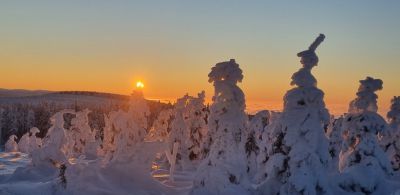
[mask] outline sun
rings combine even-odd
[[[140,81],[137,81],[136,84],[136,88],[139,88],[140,89],[144,88],[144,84]]]

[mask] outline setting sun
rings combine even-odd
[[[144,88],[144,84],[140,81],[139,81],[137,82],[136,83],[136,87],[139,88]]]

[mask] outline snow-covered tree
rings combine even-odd
[[[18,143],[18,150],[23,153],[28,153],[29,147],[29,135],[30,133],[28,132],[24,134],[21,138]]]
[[[71,126],[67,132],[67,139],[68,139],[65,150],[68,157],[77,157],[83,154],[87,156],[88,155],[92,157],[97,155],[96,154],[97,147],[95,138],[96,134],[90,127],[89,124],[88,114],[91,112],[87,109],[77,112],[71,113],[73,117],[71,120]]]
[[[279,119],[274,122],[278,123],[272,125],[274,128],[271,133],[273,139],[269,148],[269,158],[267,162],[267,181],[262,191],[274,194],[330,194],[331,191],[327,182],[327,169],[329,157],[328,148],[328,141],[325,135],[324,127],[329,123],[330,116],[323,100],[324,92],[317,88],[317,82],[315,78],[311,73],[311,69],[318,64],[318,58],[314,51],[320,43],[324,40],[325,36],[321,34],[307,50],[296,54],[301,58],[301,62],[303,66],[299,71],[293,74],[291,84],[297,86],[285,93],[284,100],[284,109]],[[265,187],[271,185],[269,189]]]
[[[209,82],[213,82],[215,89],[212,105],[210,107],[210,115],[208,121],[209,132],[212,139],[212,144],[208,155],[199,166],[195,178],[192,194],[233,194],[234,192],[242,194],[248,194],[248,181],[246,171],[246,156],[243,145],[242,134],[244,132],[247,124],[247,116],[244,111],[245,109],[245,98],[243,92],[237,85],[243,78],[242,71],[237,63],[233,59],[229,61],[219,63],[214,66],[209,74]]]
[[[5,151],[8,152],[18,152],[18,146],[17,142],[16,142],[18,138],[17,137],[16,135],[11,135],[5,145]]]
[[[390,110],[387,114],[387,118],[389,119],[389,124],[390,130],[387,136],[384,136],[382,140],[382,144],[387,155],[388,155],[392,165],[393,169],[396,171],[400,170],[400,96],[396,96],[398,97],[394,97],[391,101],[391,105]]]
[[[103,162],[107,163],[111,161],[125,161],[131,156],[136,144],[142,142],[147,133],[147,117],[149,114],[149,109],[141,91],[138,90],[133,92],[131,98],[128,112],[121,110],[110,112],[109,116],[105,120],[106,125],[104,129],[104,133],[103,148],[100,153],[105,157]]]
[[[74,112],[70,110],[63,110],[58,112],[52,116],[50,120],[52,125],[48,131],[43,141],[43,146],[36,150],[32,151],[32,161],[34,165],[47,164],[52,164],[57,166],[68,163],[67,158],[65,154],[65,146],[67,142],[66,129],[64,129],[64,114]]]
[[[190,96],[186,94],[181,98],[179,98],[174,106],[174,119],[172,122],[171,126],[171,130],[168,136],[167,143],[168,148],[171,152],[172,150],[175,142],[179,143],[179,145],[177,155],[177,164],[184,166],[188,165],[189,157],[188,145],[189,139],[189,130],[185,121],[185,118],[184,113],[187,105],[191,96]]]
[[[272,133],[275,129],[278,124],[276,121],[280,118],[281,112],[271,111],[267,115],[262,117],[265,121],[262,123],[266,125],[263,130],[261,134],[257,134],[257,132],[256,131],[256,136],[259,149],[259,153],[257,156],[256,161],[257,171],[253,177],[253,181],[258,184],[259,184],[265,181],[266,177],[268,176],[266,167],[269,156],[268,152],[274,138]]]
[[[39,148],[41,145],[41,139],[36,137],[36,134],[41,131],[38,128],[34,127],[32,127],[29,132],[28,132],[22,136],[18,143],[18,147],[19,151],[24,153],[31,154],[32,151]]]
[[[184,113],[186,118],[185,122],[187,127],[189,131],[189,139],[187,144],[189,152],[188,152],[190,160],[196,160],[203,159],[205,156],[203,152],[207,133],[207,120],[208,114],[205,104],[204,106],[205,96],[205,92],[203,91],[198,94],[198,97],[191,97],[189,100]]]
[[[338,163],[339,165],[339,156],[343,140],[342,135],[342,128],[343,120],[344,120],[343,116],[338,117],[340,118],[336,118],[332,117],[329,125],[326,134],[329,140],[329,153],[331,157],[330,166],[330,171],[334,172],[338,172],[339,170]]]
[[[29,141],[28,154],[32,154],[33,151],[40,148],[42,145],[42,139],[38,137],[37,138],[37,134],[41,131],[38,128],[34,127],[32,127],[29,132],[30,132]]]
[[[171,130],[171,125],[174,118],[173,113],[173,109],[165,109],[160,112],[153,124],[149,132],[148,136],[150,140],[157,140],[161,141],[165,140],[168,136],[168,135]]]
[[[261,171],[261,172],[265,170],[259,170],[259,166],[263,163],[257,164],[260,162],[256,159],[263,158],[259,156],[265,147],[266,143],[262,136],[266,127],[269,123],[269,119],[270,115],[269,111],[264,110],[256,113],[251,119],[245,134],[243,135],[245,136],[244,140],[246,141],[245,146],[246,155],[247,159],[247,171],[250,178],[252,178]]]
[[[385,134],[387,130],[387,125],[385,121],[377,112],[377,96],[374,92],[382,89],[383,80],[368,77],[364,80],[361,80],[356,99],[350,102],[349,113],[345,115],[342,128],[343,138],[344,138],[340,154],[339,168],[343,175],[343,181],[340,182],[340,187],[346,191],[351,192],[355,192],[368,194],[380,192],[386,188],[385,179],[386,176],[392,174],[392,169],[388,159],[378,142],[378,136]]]
[[[150,111],[145,98],[144,97],[142,89],[138,89],[133,91],[131,95],[130,104],[128,112],[133,118],[134,122],[142,129],[138,132],[144,134],[139,136],[141,136],[141,137],[148,132],[148,118],[150,114]]]

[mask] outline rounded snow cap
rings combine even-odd
[[[218,63],[213,67],[212,67],[211,71],[208,76],[209,78],[208,82],[224,81],[229,82],[235,84],[242,81],[243,77],[242,71],[239,67],[239,64],[236,63],[234,58],[229,60],[231,61],[227,61]]]
[[[361,80],[359,81],[361,85],[360,86],[358,90],[358,92],[366,91],[373,92],[380,90],[383,88],[383,81],[380,79],[375,79],[371,77],[367,77],[365,80]]]
[[[18,136],[17,138],[17,136],[13,134],[13,136],[12,134],[9,138],[9,140],[17,141]]]
[[[387,114],[387,117],[391,120],[400,120],[400,96],[394,96],[392,100],[391,101],[391,106],[390,110]]]
[[[351,112],[368,111],[376,112],[378,108],[377,105],[377,100],[378,96],[374,93],[377,91],[382,89],[383,87],[383,81],[380,79],[375,79],[371,77],[368,77],[364,80],[359,80],[360,84],[357,94],[356,92],[357,98],[351,102],[349,111]]]
[[[35,135],[41,131],[36,127],[32,127],[30,130],[30,133],[33,135]]]
[[[318,57],[315,52],[316,48],[324,41],[325,37],[325,35],[324,34],[320,34],[316,39],[309,47],[309,49],[298,53],[297,56],[300,57],[301,57],[301,62],[304,66],[306,68],[312,68],[312,67],[317,65],[318,61]]]

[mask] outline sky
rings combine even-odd
[[[244,91],[249,112],[260,109],[281,109],[284,92],[290,89],[290,76],[301,67],[297,53],[306,49],[319,33],[324,33],[326,38],[317,51],[320,60],[318,66],[312,70],[318,81],[318,87],[325,92],[325,101],[331,113],[338,114],[346,111],[349,103],[355,96],[360,80],[368,76],[382,79],[384,83],[383,91],[378,92],[380,112],[385,113],[390,105],[390,99],[400,93],[400,1],[345,0],[329,1],[243,1],[229,0],[180,1],[176,0],[163,1],[81,0],[57,1],[21,1],[7,0],[0,3],[0,88],[20,89],[83,90],[128,94],[134,89],[136,81],[141,80],[144,84],[146,97],[154,99],[174,99],[187,93],[195,95],[202,90],[206,91],[207,98],[211,99],[213,92],[212,84],[208,83],[208,73],[216,63],[234,58],[244,72],[244,78],[240,86]]]

